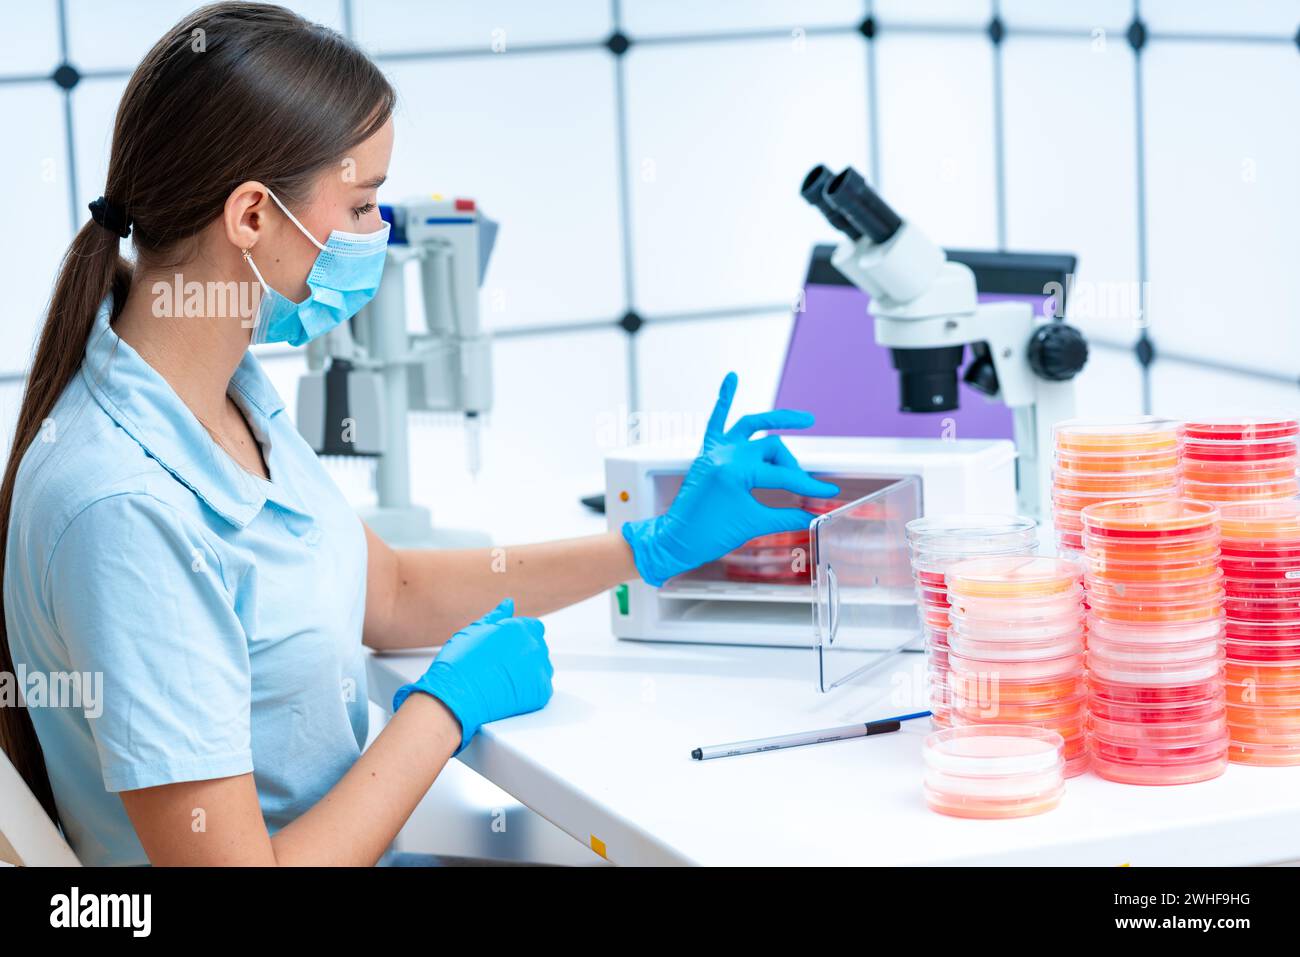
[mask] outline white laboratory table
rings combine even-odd
[[[921,743],[929,719],[909,722],[900,733],[704,762],[690,760],[693,747],[867,720],[915,710],[923,691],[921,655],[906,655],[897,669],[825,696],[814,689],[812,650],[620,642],[609,634],[609,596],[601,596],[545,618],[555,674],[553,699],[543,711],[488,724],[459,759],[572,836],[621,865],[933,865],[952,864],[1227,865],[1280,863],[1300,859],[1300,768],[1258,768],[1232,765],[1220,779],[1190,786],[1144,787],[1108,783],[1089,773],[1069,781],[1060,807],[1037,817],[1003,821],[958,820],[928,811],[920,795]],[[370,666],[370,696],[383,707],[399,685],[422,674],[433,652],[372,655]]]

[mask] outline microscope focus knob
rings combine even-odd
[[[1087,342],[1080,331],[1062,322],[1054,321],[1039,325],[1031,337],[1028,347],[1028,360],[1033,371],[1041,378],[1052,381],[1065,381],[1071,379],[1085,366],[1088,356]]]

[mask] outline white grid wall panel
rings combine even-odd
[[[1013,33],[1005,42],[1003,84],[1006,185],[1007,244],[1010,249],[1071,252],[1080,257],[1073,305],[1087,305],[1084,291],[1092,291],[1092,307],[1073,312],[1069,319],[1093,337],[1128,346],[1138,335],[1137,164],[1132,50],[1120,39],[1016,37]]]
[[[1151,335],[1158,350],[1294,376],[1300,365],[1300,284],[1294,282],[1300,255],[1300,123],[1293,121],[1300,94],[1300,58],[1295,47],[1251,44],[1153,41],[1144,54]]]
[[[850,162],[862,170],[867,152],[865,60],[861,36],[846,35],[631,47],[627,59],[628,170],[635,265],[635,308],[648,314],[711,310],[794,302],[812,244],[831,235],[823,219],[798,196],[806,171],[821,161],[838,168]]]
[[[489,327],[500,328],[616,316],[624,311],[613,64],[610,53],[597,49],[564,55],[523,53],[391,63],[386,69],[399,93],[394,156],[383,194],[389,201],[436,192],[473,197],[501,227],[484,286],[483,317]]]
[[[924,35],[917,33],[891,34],[884,30],[876,42],[881,170],[877,184],[891,206],[944,246],[996,248],[997,242],[997,196],[995,166],[993,96],[993,50],[985,36]]]

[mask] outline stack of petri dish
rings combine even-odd
[[[1182,784],[1220,776],[1228,763],[1228,733],[1224,679],[1224,578],[1219,566],[1219,514],[1214,506],[1184,499],[1122,501],[1090,505],[1082,511],[1085,581],[1089,605],[1088,628],[1089,737],[1094,771],[1110,780],[1138,784]]]
[[[1030,555],[1036,550],[1038,528],[1032,519],[1008,515],[974,515],[927,516],[913,520],[906,527],[921,627],[925,642],[931,724],[941,729],[953,724],[948,659],[949,604],[945,576],[946,569],[958,562],[977,556]]]
[[[1183,493],[1186,497],[1213,503],[1286,499],[1300,495],[1300,486],[1297,482],[1297,438],[1300,434],[1300,421],[1282,416],[1258,416],[1190,422],[1186,424],[1181,469]]]
[[[1179,461],[1181,426],[1178,421],[1145,416],[1104,421],[1075,419],[1059,423],[1054,429],[1054,459],[1052,495],[1054,524],[1058,553],[1077,553],[1082,551],[1082,527],[1079,516],[1082,508],[1101,502],[1143,498],[1174,497],[1179,493]]]
[[[953,725],[957,727],[992,724],[1029,726],[1050,730],[1062,735],[1066,777],[1082,773],[1088,765],[1084,622],[1079,566],[1074,560],[1032,555],[969,559],[947,569],[950,626],[948,636]]]
[[[1064,790],[1065,763],[1063,738],[1053,731],[1017,725],[979,725],[938,730],[927,736],[923,745],[924,771],[923,789],[927,805],[937,812],[959,817],[988,819],[1022,817],[1042,813],[1057,806]]]
[[[1276,766],[1300,764],[1300,502],[1291,500],[1227,504],[1221,507],[1222,555],[1227,612],[1226,676],[1229,759],[1236,763]]]

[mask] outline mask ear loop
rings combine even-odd
[[[244,259],[252,270],[262,290],[262,295],[267,296],[271,295],[271,290],[263,278],[251,255],[251,249],[245,248],[241,251]],[[249,329],[256,325],[256,315],[260,313],[260,302],[259,308],[255,309],[255,315],[246,319],[241,320]]]
[[[280,209],[309,240],[322,252],[326,250],[326,246],[320,243],[301,223],[294,215],[275,195],[268,187],[266,192]]]

